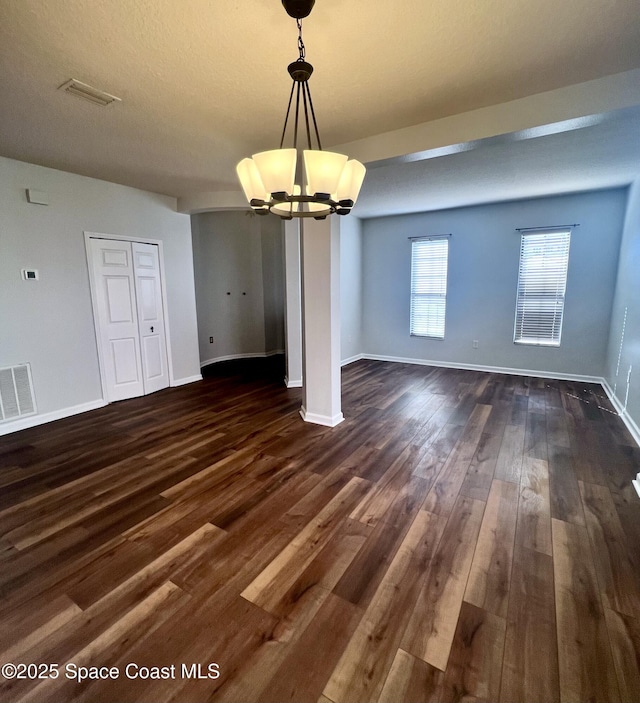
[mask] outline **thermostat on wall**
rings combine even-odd
[[[22,278],[25,280],[39,280],[39,271],[34,269],[22,269]]]

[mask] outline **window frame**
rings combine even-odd
[[[561,346],[564,323],[564,316],[569,267],[572,227],[565,226],[563,227],[553,227],[530,229],[520,232],[521,236],[518,263],[518,275],[516,288],[514,321],[513,330],[513,343],[518,345],[551,348],[557,348]],[[520,307],[521,293],[521,284],[523,268],[523,256],[526,239],[536,236],[545,235],[560,235],[566,233],[566,258],[564,266],[564,277],[563,288],[561,296],[560,320],[558,326],[557,341],[550,337],[548,342],[539,336],[527,338],[523,336],[523,321],[518,326],[518,315]],[[558,299],[558,294],[556,289],[556,302]],[[521,337],[517,337],[519,330]]]
[[[410,305],[410,319],[409,330],[410,336],[425,339],[429,339],[442,341],[445,339],[446,327],[446,322],[449,269],[449,241],[450,235],[426,235],[426,236],[410,238],[411,244]],[[414,256],[416,251],[415,246],[428,242],[439,243],[444,241],[446,244],[445,252],[446,250],[444,277],[443,294],[432,294],[428,295],[422,294],[415,293],[415,265]],[[414,301],[419,297],[427,298],[425,297],[439,298],[444,301],[444,313],[442,317],[442,335],[424,334],[414,331],[414,324],[415,320],[414,309]]]

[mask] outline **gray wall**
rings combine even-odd
[[[175,199],[97,180],[0,157],[0,367],[30,361],[39,415],[50,413],[101,400],[102,395],[83,231],[162,240],[164,244],[168,308],[174,379],[187,379],[199,374],[195,304],[190,227],[188,216],[177,213]],[[46,191],[50,202],[48,206],[29,204],[25,196],[26,187]],[[39,268],[40,280],[32,283],[21,280],[21,268]]]
[[[636,181],[630,189],[620,253],[617,282],[613,309],[605,378],[619,402],[636,426],[640,426],[640,181]]]
[[[264,310],[265,352],[284,351],[284,262],[283,239],[283,223],[278,217],[268,216],[259,218],[261,233],[262,267]]]
[[[362,224],[360,220],[352,215],[340,218],[340,309],[341,331],[341,361],[348,360],[362,353],[361,323],[362,319]]]
[[[280,219],[275,217],[260,217],[244,211],[204,213],[192,216],[192,230],[200,357],[202,365],[220,359],[262,354],[283,350],[284,301],[282,230]],[[215,339],[213,345],[208,341],[211,336]]]
[[[371,219],[363,221],[363,350],[365,354],[524,370],[546,373],[601,377],[604,373],[610,319],[627,194],[626,188],[488,205],[444,211]],[[520,241],[516,228],[565,224],[580,223],[572,236],[562,341],[560,348],[525,346],[512,343]],[[409,336],[410,264],[410,237],[451,232],[445,341]],[[472,349],[472,340],[479,340],[479,349]]]

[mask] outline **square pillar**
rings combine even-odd
[[[340,312],[340,230],[339,217],[331,216],[325,220],[301,219],[303,351],[303,404],[300,412],[305,421],[332,427],[344,420],[341,408]]]
[[[285,296],[285,352],[286,368],[285,385],[289,388],[302,386],[302,319],[301,296],[301,263],[300,240],[300,219],[284,220]]]

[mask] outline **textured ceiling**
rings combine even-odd
[[[1,0],[0,13],[0,155],[15,158],[172,195],[236,188],[234,164],[246,154],[274,146],[278,140],[290,85],[285,66],[297,56],[295,23],[275,0]],[[475,3],[468,0],[319,0],[303,27],[308,59],[317,67],[311,83],[324,145],[336,144],[640,67],[640,8],[638,0],[483,0]],[[102,109],[55,90],[72,76],[122,98],[122,102]]]

